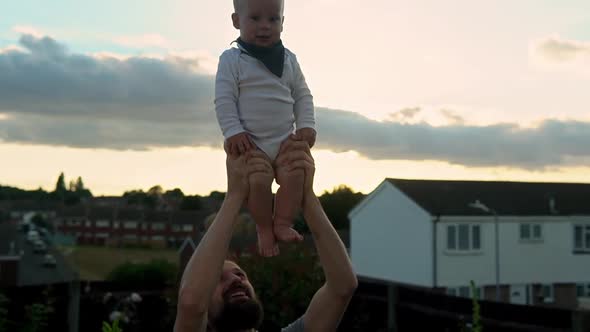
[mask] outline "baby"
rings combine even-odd
[[[237,47],[226,50],[220,57],[215,86],[215,106],[217,118],[225,139],[224,148],[229,155],[243,154],[251,149],[258,149],[264,152],[273,166],[275,179],[280,186],[276,194],[273,215],[272,180],[262,175],[251,175],[250,180],[250,190],[247,206],[257,226],[259,253],[263,256],[276,256],[279,252],[276,241],[287,242],[301,241],[303,237],[292,228],[293,222],[302,204],[304,174],[302,170],[288,172],[274,162],[279,156],[281,143],[290,137],[294,131],[297,138],[307,141],[310,147],[314,146],[316,135],[313,99],[295,55],[284,47],[280,38],[284,20],[284,0],[234,0],[233,26],[241,31],[237,42]]]

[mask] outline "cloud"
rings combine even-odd
[[[464,124],[465,122],[464,118],[455,112],[451,110],[445,109],[441,109],[443,110],[440,110],[441,115],[443,115],[445,119],[454,124]]]
[[[484,126],[471,126],[458,124],[435,127],[426,123],[408,124],[391,121],[377,122],[356,113],[321,108],[317,113],[318,129],[318,147],[331,149],[340,152],[354,150],[370,159],[383,160],[392,159],[415,160],[436,160],[469,166],[509,166],[530,169],[536,169],[562,164],[567,157],[590,157],[590,122],[545,120],[539,126],[532,128],[523,128],[515,124],[499,124]]]
[[[25,50],[11,49],[0,53],[0,115],[0,140],[7,142],[123,150],[127,149],[142,150],[161,147],[202,146],[220,147],[222,139],[213,108],[214,77],[200,72],[201,62],[199,57],[179,56],[160,58],[130,57],[118,58],[104,54],[94,56],[72,53],[62,44],[48,37],[41,38],[25,35],[20,40],[20,47]],[[588,159],[590,155],[590,122],[546,120],[531,129],[508,123],[480,126],[467,125],[455,111],[445,109],[440,112],[450,121],[448,125],[434,126],[423,121],[410,123],[407,119],[415,119],[421,109],[417,107],[402,110],[385,122],[367,118],[357,113],[318,107],[316,111],[318,127],[318,148],[340,151],[355,151],[368,158],[378,160],[437,160],[469,166],[507,166],[535,169]]]
[[[551,36],[537,41],[535,47],[537,53],[550,61],[559,62],[566,62],[576,60],[577,58],[584,57],[590,58],[590,42],[584,42],[564,39],[558,36]]]
[[[12,31],[22,35],[30,35],[36,37],[44,37],[42,36],[46,35],[37,28],[30,26],[21,25],[17,25],[12,27]]]
[[[553,35],[532,42],[530,48],[530,53],[533,64],[538,67],[544,69],[550,69],[571,72],[578,74],[590,74],[590,42],[565,39],[557,35]]]
[[[414,119],[417,114],[421,112],[421,110],[418,106],[413,108],[406,108],[396,112],[390,113],[388,118],[391,120],[396,121],[401,121],[410,120]]]

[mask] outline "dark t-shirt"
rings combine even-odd
[[[281,330],[281,332],[304,332],[304,330],[303,317],[301,317],[286,327]]]

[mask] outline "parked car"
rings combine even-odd
[[[36,253],[45,253],[47,252],[47,248],[46,244],[39,240],[33,243],[33,252]]]
[[[43,260],[43,265],[47,267],[55,267],[56,265],[56,260],[54,256],[50,254],[46,254]]]

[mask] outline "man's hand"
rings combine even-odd
[[[316,139],[316,130],[312,128],[302,128],[297,130],[296,131],[296,135],[295,133],[296,140],[303,140],[307,142],[309,146],[310,149],[314,146]]]
[[[248,151],[255,149],[255,145],[252,140],[250,136],[246,132],[242,132],[231,137],[227,139],[224,146],[226,153],[227,153],[233,156],[241,155]]]
[[[308,143],[304,140],[299,140],[296,136],[292,136],[282,143],[280,150],[281,152],[275,163],[276,163],[277,167],[284,166],[287,172],[290,172],[297,169],[303,169],[305,174],[304,187],[304,200],[308,197],[314,196],[313,187],[313,183],[315,171],[315,164]]]
[[[273,169],[263,152],[256,150],[251,150],[244,154],[237,156],[229,154],[226,159],[227,179],[228,186],[227,193],[228,195],[235,194],[242,198],[246,198],[249,192],[249,175],[256,173],[264,173],[271,177],[273,176]]]

